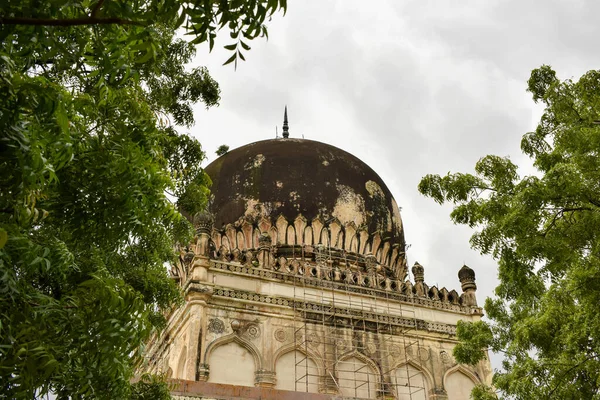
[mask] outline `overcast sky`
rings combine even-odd
[[[497,275],[494,261],[469,248],[469,238],[472,232],[468,227],[453,225],[449,218],[450,206],[441,206],[418,194],[417,186],[421,178],[428,173],[471,172],[477,160],[488,153],[509,157],[523,167],[522,174],[531,173],[530,162],[520,154],[519,145],[521,136],[535,127],[542,110],[534,104],[526,90],[526,82],[532,69],[544,64],[550,64],[561,78],[577,78],[586,71],[600,66],[597,30],[600,2],[571,0],[509,1],[480,0],[444,1],[344,1],[290,0],[287,16],[275,15],[269,25],[269,40],[257,39],[239,67],[221,65],[228,57],[228,52],[219,48],[210,53],[204,48],[199,49],[195,64],[206,65],[221,87],[222,99],[219,107],[207,110],[200,106],[196,108],[197,125],[189,131],[200,140],[211,162],[219,145],[227,143],[232,149],[251,142],[275,137],[275,126],[281,128],[284,105],[288,105],[291,136],[325,142],[350,152],[371,166],[384,180],[400,206],[407,240],[409,266],[418,260],[425,268],[426,283],[460,291],[457,271],[465,263],[476,271],[479,303],[493,294]]]

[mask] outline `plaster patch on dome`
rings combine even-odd
[[[358,226],[362,225],[365,221],[365,207],[363,198],[352,190],[349,186],[339,184],[336,185],[339,195],[336,201],[332,214],[335,217],[343,224],[353,222]]]
[[[385,197],[385,195],[383,191],[379,185],[375,182],[371,180],[370,180],[365,183],[365,186],[371,197],[376,196]]]
[[[247,170],[260,167],[265,160],[266,159],[264,155],[262,154],[257,154],[252,161],[246,164],[244,169]]]
[[[258,200],[251,198],[244,198],[245,205],[246,207],[244,215],[247,218],[256,219],[262,217],[269,217],[271,213],[273,208],[271,204],[267,202],[261,204]]]

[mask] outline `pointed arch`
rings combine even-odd
[[[276,384],[275,388],[283,390],[290,390],[302,392],[319,393],[319,388],[321,379],[324,374],[324,365],[319,357],[311,350],[292,343],[277,350],[273,357],[271,370],[275,372]]]
[[[324,227],[321,229],[319,243],[326,247],[330,247],[331,243],[330,238],[330,232],[328,228],[329,227]]]
[[[392,369],[393,373],[394,379],[397,379],[397,372],[408,367],[412,368],[422,374],[424,378],[425,382],[423,395],[420,398],[428,399],[429,390],[435,387],[434,379],[433,376],[428,369],[427,369],[421,364],[410,358],[409,360],[396,363]],[[396,391],[398,392],[398,382],[395,382],[396,386]],[[414,394],[409,395],[414,398],[418,398]],[[399,392],[397,394],[401,400],[402,398]]]
[[[339,394],[345,397],[352,397],[376,399],[378,391],[381,386],[381,371],[379,367],[373,360],[356,350],[353,350],[341,355],[338,359],[335,365],[336,376],[340,390]]]
[[[470,398],[470,394],[473,387],[481,382],[478,376],[472,371],[468,369],[463,365],[457,364],[446,371],[443,378],[443,384],[444,388],[448,394],[448,400],[467,400]],[[453,377],[458,378],[458,381],[451,382]]]
[[[204,361],[205,365],[209,363],[210,356],[213,351],[220,346],[233,342],[237,343],[239,345],[245,349],[250,352],[254,359],[255,365],[257,370],[263,369],[263,361],[259,351],[256,346],[252,343],[240,337],[237,334],[233,333],[226,336],[221,337],[215,340],[208,345],[205,352]]]
[[[239,249],[241,251],[247,249],[246,243],[246,239],[245,235],[243,231],[240,230],[236,232],[236,241],[237,249]]]
[[[285,345],[280,348],[274,353],[272,361],[272,370],[274,370],[278,359],[282,356],[290,352],[294,351],[298,351],[304,354],[314,362],[317,366],[320,375],[324,374],[325,369],[322,358],[317,353],[310,349],[305,346],[304,347],[298,344],[290,343],[292,344]]]
[[[286,235],[286,243],[289,245],[293,245],[297,244],[296,239],[296,233],[294,225],[291,225],[291,224],[287,226]]]
[[[312,226],[306,226],[304,229],[304,235],[302,244],[308,245],[311,246],[313,245],[313,230]]]
[[[184,345],[178,359],[176,373],[176,377],[179,379],[185,379],[186,377],[186,370],[185,370],[187,359],[187,346]]]
[[[475,385],[480,384],[482,383],[481,379],[472,371],[467,368],[463,365],[461,364],[457,364],[446,371],[443,378],[444,386],[445,386],[446,379],[452,374],[458,372],[462,373],[472,380]]]
[[[373,368],[377,374],[378,378],[378,383],[379,381],[381,372],[379,366],[373,360],[362,353],[356,350],[352,350],[342,354],[338,359],[337,362],[345,361],[353,357],[358,359]]]

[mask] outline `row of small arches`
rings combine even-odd
[[[274,223],[264,217],[257,225],[246,221],[238,225],[228,224],[223,230],[214,230],[212,238],[217,249],[223,247],[231,252],[235,249],[242,251],[259,248],[259,236],[264,233],[270,236],[272,245],[322,246],[359,254],[374,254],[380,264],[392,266],[403,258],[404,252],[403,243],[394,244],[392,240],[383,238],[379,233],[369,234],[365,228],[357,228],[353,222],[343,225],[336,219],[326,224],[319,218],[314,219],[309,223],[301,215],[291,222],[280,215]]]
[[[210,368],[208,382],[244,386],[255,386],[256,371],[265,371],[264,362],[255,347],[240,339],[225,338],[207,350],[206,361]],[[292,345],[279,349],[274,356],[274,361],[271,370],[275,372],[275,389],[315,393],[319,393],[325,373],[323,364],[318,358],[299,347]],[[367,399],[376,399],[381,389],[381,371],[375,362],[361,353],[354,351],[341,356],[335,365],[335,384],[340,396]],[[417,363],[410,361],[395,366],[389,373],[391,388],[397,399],[428,400],[430,392],[434,385],[433,378],[429,372]],[[456,366],[446,371],[443,381],[449,400],[469,400],[471,388],[479,382],[476,376],[462,366]],[[178,363],[176,378],[186,377],[186,348],[184,347]]]

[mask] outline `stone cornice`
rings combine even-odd
[[[460,298],[455,291],[439,290],[435,287],[429,288],[425,285],[424,296],[418,296],[414,291],[412,284],[408,281],[403,282],[387,280],[384,289],[380,289],[352,283],[353,278],[342,281],[328,280],[304,275],[289,273],[225,262],[215,260],[211,260],[209,268],[266,280],[271,280],[287,282],[297,286],[301,286],[331,289],[360,294],[381,299],[390,300],[416,306],[442,310],[469,315],[482,315],[482,309],[478,307],[465,306],[460,304]],[[360,281],[362,277],[358,276],[355,280]],[[445,297],[439,294],[445,292]]]
[[[220,287],[214,287],[213,298],[227,298],[290,308],[301,314],[302,319],[308,322],[321,323],[327,325],[334,324],[339,327],[347,326],[349,328],[353,326],[353,321],[359,320],[364,322],[364,329],[368,331],[382,332],[396,335],[403,334],[410,330],[418,330],[455,336],[456,332],[456,325],[443,323],[431,322],[416,318],[388,315],[370,311],[330,306],[313,302],[299,301],[282,297],[259,294],[251,292]]]

